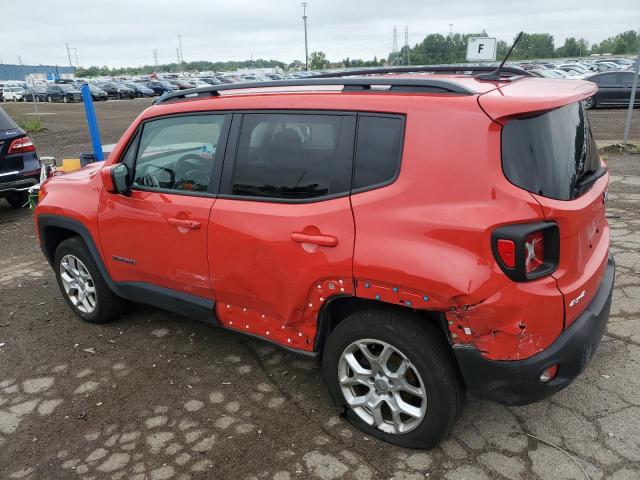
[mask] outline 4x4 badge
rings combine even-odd
[[[132,265],[136,265],[136,261],[131,259],[114,255],[112,257],[113,260],[125,263]]]
[[[569,305],[570,308],[574,306],[578,303],[585,297],[586,293],[586,292],[584,289],[577,297],[572,300],[571,301]]]

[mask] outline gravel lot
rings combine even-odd
[[[640,155],[609,154],[608,159],[612,174],[608,214],[617,264],[616,287],[608,332],[587,371],[572,385],[550,399],[531,406],[510,408],[468,397],[466,410],[449,440],[430,452],[405,450],[368,438],[337,416],[326,393],[316,363],[261,342],[143,306],[133,306],[118,322],[100,327],[79,322],[63,302],[52,273],[37,246],[30,210],[12,210],[0,200],[0,478],[53,479],[298,479],[516,479],[640,479],[640,183]],[[81,105],[40,105],[46,131],[33,136],[41,156],[72,157],[90,149]],[[104,102],[96,106],[105,143],[114,142],[150,100]],[[622,137],[625,109],[590,111],[597,140],[610,140]],[[17,120],[33,110],[32,104],[7,104],[4,109]],[[631,138],[640,141],[638,110]]]

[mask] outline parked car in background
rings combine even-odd
[[[104,90],[97,86],[89,82],[87,82],[89,86],[90,93],[93,101],[106,101],[108,98],[108,94]],[[82,87],[85,82],[78,82],[74,85],[80,92]]]
[[[608,58],[604,59],[601,59],[595,60],[594,64],[605,63],[612,64],[617,66],[617,68],[621,69],[630,67],[634,62],[631,60],[624,59],[620,58]]]
[[[36,102],[45,102],[46,100],[47,85],[36,85],[31,89],[35,97]]]
[[[566,73],[570,78],[578,79],[590,73],[592,73],[587,70],[583,71],[571,66],[559,66],[554,70],[562,71]]]
[[[209,85],[217,85],[223,83],[218,78],[212,77],[203,77],[199,79],[199,80],[208,84]],[[232,83],[230,82],[223,82],[226,83]]]
[[[137,97],[153,97],[155,94],[153,90],[141,83],[133,82],[124,82],[123,84],[134,91]]]
[[[153,90],[155,95],[161,95],[165,93],[170,92],[177,90],[176,86],[165,80],[151,80],[143,84],[152,90]]]
[[[0,107],[0,198],[5,198],[13,208],[19,208],[27,203],[28,189],[39,182],[40,176],[40,165],[33,142],[21,128]]]
[[[564,79],[570,76],[565,72],[561,70],[541,69],[532,69],[528,71],[534,75],[539,77],[546,78]]]
[[[617,105],[622,106],[628,105],[631,95],[634,72],[628,71],[611,71],[587,76],[583,79],[596,83],[598,86],[598,90],[596,94],[584,101],[585,108],[589,109],[594,107],[608,105],[613,106]],[[640,105],[640,89],[636,89],[634,105]]]
[[[97,84],[97,85],[108,94],[109,98],[113,98],[118,99],[128,98],[132,99],[135,98],[136,94],[134,90],[128,87],[123,84],[116,82],[105,82]]]
[[[81,92],[69,84],[51,84],[46,87],[45,97],[47,102],[76,102],[82,100]]]
[[[33,101],[33,95],[28,91],[21,87],[4,87],[3,90],[3,96],[2,101],[15,101],[13,102],[22,101]]]

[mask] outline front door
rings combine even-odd
[[[211,211],[208,246],[212,285],[216,297],[218,317],[226,326],[264,337],[295,348],[308,349],[312,346],[315,321],[310,324],[303,321],[307,312],[318,312],[322,301],[332,294],[350,292],[352,283],[352,258],[354,242],[354,226],[349,197],[351,180],[355,115],[347,113],[247,113],[235,117],[229,144],[234,146],[225,161],[221,193]]]
[[[226,143],[230,115],[198,114],[162,118],[145,122],[121,160],[130,167],[132,178],[132,189],[129,195],[124,195],[102,192],[99,220],[101,246],[111,278],[117,282],[136,282],[163,287],[202,297],[212,298],[207,257],[207,234],[209,214],[215,200],[215,190],[218,184],[223,153],[221,149]]]

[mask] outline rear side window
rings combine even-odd
[[[361,114],[358,121],[357,140],[354,179],[354,190],[377,186],[390,182],[396,177],[400,166],[403,134],[403,120],[399,117],[370,116]]]
[[[350,189],[353,148],[353,134],[354,116],[322,114],[244,114],[235,163],[232,194],[236,195],[280,199],[298,200],[311,199],[347,193]]]
[[[511,120],[502,129],[502,165],[505,176],[516,186],[545,197],[561,200],[571,200],[583,192],[579,187],[580,180],[600,169],[600,162],[595,142],[591,133],[587,117],[581,102],[577,102],[538,116]]]

